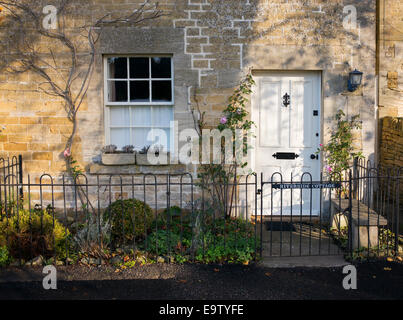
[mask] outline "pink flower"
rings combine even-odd
[[[327,166],[325,167],[328,172],[331,173],[332,172],[332,168],[329,166]]]
[[[222,117],[220,121],[221,124],[226,124],[227,122],[227,118],[226,117]]]
[[[323,147],[323,144],[320,144],[320,147]]]
[[[64,152],[64,157],[67,158],[71,156],[71,153],[70,148],[67,148]]]

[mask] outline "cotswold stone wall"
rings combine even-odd
[[[402,61],[403,51],[403,35],[401,31],[403,28],[403,21],[401,18],[403,15],[403,2],[392,0],[379,0],[379,40],[378,44],[379,60],[379,118],[388,117],[403,117],[403,65]]]
[[[174,118],[179,122],[179,130],[194,127],[194,120],[189,110],[197,104],[206,115],[205,120],[208,126],[217,125],[228,98],[244,74],[251,68],[256,71],[273,70],[316,70],[322,73],[323,100],[321,114],[325,143],[327,138],[326,134],[333,125],[332,119],[338,109],[343,109],[347,115],[359,114],[363,123],[360,145],[367,157],[374,155],[375,137],[375,64],[376,13],[375,0],[289,0],[161,0],[160,7],[166,14],[158,20],[146,21],[134,28],[122,26],[105,29],[97,45],[97,53],[94,74],[88,93],[78,115],[78,130],[72,153],[87,173],[109,174],[143,172],[142,168],[127,168],[105,167],[100,164],[100,152],[106,141],[105,132],[103,56],[117,54],[149,55],[154,54],[169,54],[173,56],[175,89]],[[24,159],[24,172],[39,175],[45,172],[58,175],[66,169],[63,156],[64,146],[73,126],[67,121],[61,100],[37,91],[42,79],[29,72],[13,76],[0,71],[0,156],[22,154]],[[144,0],[103,0],[75,1],[67,16],[69,32],[75,33],[80,25],[92,22],[110,12],[114,15],[121,12],[129,12],[141,4]],[[346,95],[348,72],[357,67],[364,73],[362,88],[354,95]],[[57,43],[39,42],[39,46],[45,51],[51,48],[58,59],[64,59]],[[351,9],[352,4],[356,10],[356,23],[344,25],[344,20],[351,11],[345,10],[347,5]],[[0,33],[2,37],[13,31],[0,23]],[[178,171],[194,171],[193,167],[181,166]],[[85,53],[87,49],[83,41],[79,53]],[[48,4],[49,1],[38,1],[38,6]],[[2,51],[0,56],[9,53]],[[158,172],[165,171],[158,167]]]
[[[396,199],[397,197],[396,188],[399,188],[399,205],[400,219],[399,217],[400,232],[403,232],[403,178],[402,180],[403,172],[403,118],[389,117],[385,117],[381,120],[380,141],[380,164],[385,167],[392,167],[396,170],[400,167],[400,172],[399,185],[397,185],[396,181],[392,181],[385,191],[385,194],[389,194],[387,196],[396,207]]]
[[[387,167],[403,167],[403,118],[386,117],[382,119],[381,131],[380,152],[380,164]]]

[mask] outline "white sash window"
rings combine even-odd
[[[105,95],[106,117],[106,136],[107,144],[115,144],[119,149],[126,145],[133,145],[138,150],[155,142],[147,138],[151,129],[161,129],[167,133],[167,143],[160,142],[157,144],[163,144],[166,150],[171,151],[170,140],[170,123],[173,119],[174,92],[173,75],[173,65],[172,58],[168,56],[135,57],[127,56],[105,57]]]

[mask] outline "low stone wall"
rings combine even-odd
[[[72,211],[81,210],[85,207],[91,207],[95,209],[104,209],[111,203],[119,199],[127,199],[134,198],[144,201],[148,204],[155,210],[163,209],[168,206],[168,190],[169,192],[169,206],[179,206],[185,208],[198,193],[197,189],[194,185],[192,190],[191,180],[189,175],[171,177],[169,188],[168,185],[167,176],[161,175],[149,175],[115,176],[111,177],[107,176],[82,176],[79,180],[81,192],[80,197],[74,186],[74,182],[68,177],[63,178],[59,176],[51,177],[46,175],[42,177],[30,177],[29,181],[25,178],[23,186],[23,204],[25,209],[34,208],[37,204],[44,208],[49,205],[60,210]],[[0,184],[0,200],[16,204],[20,186],[15,182],[7,181],[7,183],[14,183],[13,186]]]

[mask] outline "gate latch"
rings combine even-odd
[[[295,153],[278,152],[278,153],[273,154],[273,157],[277,159],[278,160],[294,160],[300,156]]]

